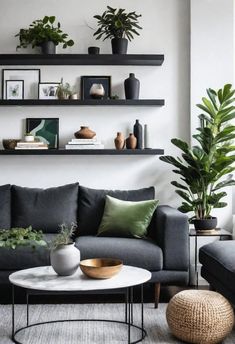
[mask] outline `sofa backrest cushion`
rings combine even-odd
[[[78,182],[77,183],[45,189],[31,188],[21,187],[13,185],[12,188],[12,227],[27,227],[31,224],[33,228],[43,230],[44,233],[54,233],[58,231],[58,226],[63,223],[70,225],[73,222],[77,222]]]
[[[4,185],[0,186],[0,229],[9,229],[11,226],[11,187],[8,183],[7,185]]]
[[[144,188],[142,189],[125,191],[121,190],[109,190],[93,189],[79,186],[78,214],[78,235],[96,235],[103,216],[105,204],[106,195],[122,200],[127,201],[142,201],[147,200],[154,199],[155,192],[154,187]]]

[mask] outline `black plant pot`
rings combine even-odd
[[[125,54],[127,53],[128,41],[126,38],[114,38],[111,40],[112,48],[112,53],[115,54]]]
[[[209,230],[216,229],[217,225],[217,218],[215,217],[211,217],[213,218],[205,219],[196,219],[192,222],[194,223],[195,230]]]
[[[54,42],[52,41],[48,41],[41,44],[41,50],[43,54],[56,54],[56,46]]]
[[[90,46],[92,47],[88,47],[88,54],[97,55],[100,53],[100,48],[98,47]]]

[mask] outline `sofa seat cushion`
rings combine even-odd
[[[35,246],[35,248],[28,246],[19,246],[14,250],[6,248],[0,248],[0,270],[11,271],[25,269],[40,266],[50,265],[50,252],[48,247],[42,246]],[[44,241],[50,242],[56,234],[44,234]]]
[[[9,229],[11,226],[11,187],[8,183],[8,185],[4,185],[0,186],[0,229]]]
[[[105,190],[93,189],[80,186],[79,189],[78,212],[78,231],[79,236],[84,235],[96,235],[103,216],[104,209],[105,205],[106,195],[125,201],[141,201],[153,199],[155,192],[154,187],[145,188],[137,190],[131,190],[127,191],[121,190]]]
[[[27,227],[31,225],[34,229],[40,229],[47,233],[53,233],[58,232],[58,226],[63,223],[69,225],[73,222],[77,222],[77,212],[78,190],[78,183],[74,183],[58,187],[55,187],[46,189],[30,188],[16,186],[12,186],[12,227]]]
[[[200,248],[199,255],[199,259],[203,266],[207,270],[225,285],[230,289],[234,289],[235,283],[235,241],[231,240],[225,241],[217,241],[210,244],[204,246]]]
[[[112,258],[121,259],[125,265],[130,265],[146,269],[150,271],[158,271],[162,269],[163,265],[163,259],[162,250],[154,242],[149,239],[121,238],[99,237],[87,236],[83,236],[76,239],[76,246],[80,251],[81,255],[81,259],[98,258]]]

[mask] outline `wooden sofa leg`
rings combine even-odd
[[[154,298],[155,308],[158,308],[159,299],[160,295],[160,283],[155,283],[155,294]]]

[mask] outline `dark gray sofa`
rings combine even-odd
[[[64,186],[46,189],[38,189],[21,187],[13,185],[0,186],[0,228],[25,227],[31,225],[36,229],[43,230],[45,239],[49,241],[57,234],[59,224],[77,222],[78,226],[78,233],[75,239],[76,245],[81,250],[81,259],[97,257],[111,257],[123,259],[124,264],[131,265],[148,269],[152,274],[151,282],[155,284],[155,303],[157,307],[161,284],[184,285],[188,283],[189,254],[188,237],[188,221],[187,216],[168,206],[161,205],[156,209],[148,230],[148,235],[146,239],[125,238],[117,237],[96,237],[97,231],[103,215],[106,194],[122,200],[135,201],[154,199],[154,187],[131,191],[98,190],[87,188],[75,183]],[[8,277],[13,271],[43,265],[50,265],[49,258],[49,251],[39,246],[34,250],[29,247],[22,247],[15,250],[0,249],[0,284],[8,284]]]
[[[202,265],[201,273],[202,277],[208,281],[212,288],[222,294],[235,306],[235,240],[227,240],[225,241],[217,241],[210,244],[204,246],[200,248],[199,253],[199,260]]]

